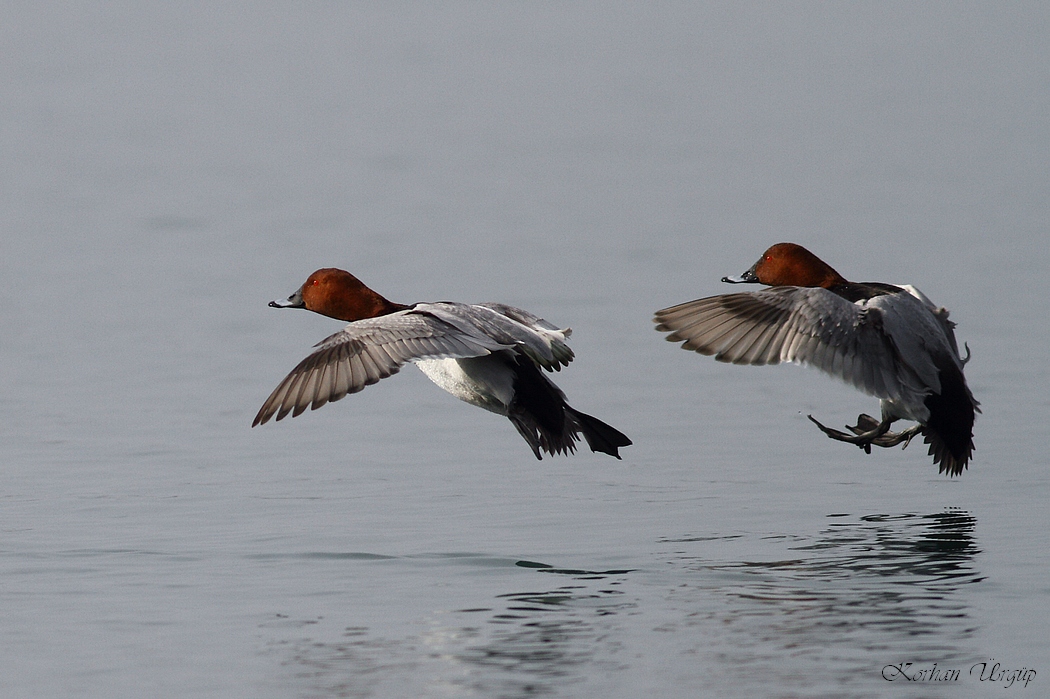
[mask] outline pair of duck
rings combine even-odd
[[[702,298],[655,312],[656,330],[669,332],[668,340],[727,363],[759,365],[789,362],[813,366],[881,399],[881,420],[862,414],[848,433],[829,428],[808,416],[828,437],[862,447],[906,445],[921,433],[940,471],[955,477],[965,469],[973,451],[972,430],[978,404],[966,384],[963,369],[970,356],[960,356],[949,314],[912,286],[850,282],[804,247],[787,242],[770,247],[740,278],[723,277],[725,283],[764,283],[769,289]],[[521,309],[501,304],[421,303],[406,305],[391,302],[342,269],[317,269],[292,296],[268,304],[280,308],[304,308],[350,324],[324,340],[274,390],[256,415],[253,426],[322,407],[395,373],[407,362],[414,362],[434,383],[461,400],[509,418],[536,456],[574,452],[580,433],[592,450],[620,458],[618,449],[632,443],[626,434],[568,405],[563,392],[540,370],[558,371],[575,357],[566,342],[571,332]],[[899,433],[889,429],[900,418],[918,423]]]

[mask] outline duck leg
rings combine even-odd
[[[883,435],[871,440],[874,445],[886,448],[895,446],[903,442],[902,449],[907,447],[914,436],[922,433],[922,425],[917,425],[900,432],[891,432],[887,430]],[[860,435],[865,431],[871,431],[881,424],[871,416],[862,413],[858,418],[858,425],[846,427],[856,435]]]
[[[853,435],[827,427],[808,414],[808,418],[823,432],[832,439],[854,444],[870,454],[872,445],[887,448],[903,443],[905,449],[914,436],[922,432],[922,425],[917,425],[897,433],[888,430],[896,418],[889,418],[879,421],[868,415],[861,413],[856,426],[847,426]]]

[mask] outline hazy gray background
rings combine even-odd
[[[1038,670],[1028,695],[1050,682],[1048,529],[1046,272],[1050,264],[1050,10],[1042,3],[504,3],[130,3],[6,3],[0,11],[0,573],[0,684],[10,696],[170,697],[405,696],[984,696],[1004,691],[967,673],[979,661]],[[950,310],[974,356],[966,375],[982,406],[970,471],[954,481],[938,476],[922,445],[868,455],[820,436],[805,413],[837,426],[878,404],[807,369],[728,367],[668,345],[649,323],[653,309],[726,290],[717,279],[745,270],[771,242],[802,242],[849,278],[914,284]],[[577,362],[556,377],[572,403],[633,437],[622,462],[589,453],[537,462],[507,421],[451,399],[413,369],[316,413],[250,430],[252,416],[279,379],[340,323],[311,314],[266,308],[320,266],[346,267],[392,300],[504,301],[573,327]],[[944,688],[885,682],[884,664],[962,669],[961,681]]]

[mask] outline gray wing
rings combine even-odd
[[[903,284],[898,286],[917,299],[931,314],[938,324],[955,357],[959,360],[958,364],[961,369],[969,360],[969,348],[967,347],[967,356],[963,357],[959,351],[954,330],[957,324],[949,319],[949,311],[945,308],[936,305],[919,289],[911,285]]]
[[[775,364],[789,362],[813,366],[879,398],[895,399],[922,389],[921,382],[900,361],[892,343],[881,330],[882,312],[877,306],[856,304],[822,288],[776,287],[754,292],[730,294],[700,299],[657,311],[654,320],[659,331],[670,331],[668,341],[683,342],[682,348],[713,356],[719,361],[753,365]]]
[[[411,309],[387,315],[353,322],[316,345],[316,349],[293,369],[264,402],[253,422],[253,427],[265,423],[276,414],[277,421],[291,413],[294,418],[309,408],[316,409],[330,402],[339,400],[399,371],[406,362],[424,359],[478,357],[509,347],[483,335],[476,334],[466,335],[457,328],[427,314]]]
[[[418,311],[427,313],[460,329],[465,335],[483,337],[514,348],[540,366],[549,370],[558,370],[572,362],[574,354],[564,340],[572,334],[570,329],[560,329],[542,318],[521,309],[498,303],[464,304],[456,303],[428,303],[415,306]]]

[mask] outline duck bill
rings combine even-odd
[[[754,270],[754,266],[738,277],[724,276],[721,280],[722,282],[734,284],[749,283],[760,283],[758,278]]]
[[[301,288],[286,299],[277,299],[270,302],[267,306],[277,308],[305,308],[302,295],[302,291]]]

